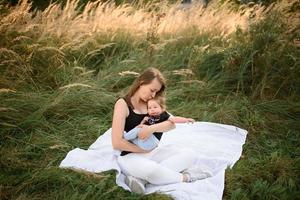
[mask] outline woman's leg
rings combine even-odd
[[[182,172],[182,171],[187,169],[192,166],[196,159],[196,155],[195,152],[189,149],[182,149],[175,146],[163,146],[165,147],[160,147],[154,150],[152,154],[150,159],[155,161],[168,168],[177,172]]]
[[[209,169],[204,167],[205,166],[193,166],[194,161],[195,163],[196,157],[196,153],[193,151],[189,149],[185,149],[179,148],[175,146],[164,146],[166,147],[157,148],[156,151],[153,151],[151,157],[152,160],[159,162],[159,164],[177,172],[182,172],[183,176],[183,181],[186,182],[192,182],[198,180],[207,178],[212,176],[212,174]]]
[[[120,166],[122,171],[127,175],[130,175],[147,181],[150,183],[159,185],[166,184],[177,183],[182,181],[183,177],[184,176],[180,173],[170,169],[148,158],[150,156],[146,154],[131,153],[124,156],[119,156],[118,158],[118,162]]]

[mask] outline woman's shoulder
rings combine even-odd
[[[118,115],[124,115],[126,118],[129,114],[129,112],[130,112],[126,102],[123,98],[120,98],[116,100],[114,107],[114,113]]]
[[[124,98],[118,98],[115,103],[115,108],[123,108],[124,110],[124,108],[128,109],[128,107],[127,103]]]
[[[127,104],[124,97],[120,97],[116,99],[115,104],[122,102],[122,103],[127,105]]]

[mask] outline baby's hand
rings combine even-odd
[[[146,118],[145,116],[141,123],[142,124],[146,123],[149,119],[150,118],[146,116]]]

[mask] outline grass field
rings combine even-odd
[[[85,8],[78,9],[77,1],[69,1],[62,9],[61,5],[53,4],[43,11],[31,11],[31,5],[26,0],[14,7],[9,7],[1,1],[0,8],[0,164],[0,199],[154,199],[172,199],[166,195],[154,194],[144,196],[133,194],[122,189],[115,184],[115,171],[98,174],[81,173],[58,168],[59,164],[69,151],[76,147],[86,149],[95,141],[97,137],[111,126],[113,104],[117,97],[124,94],[134,79],[135,74],[150,66],[159,68],[167,78],[167,102],[168,110],[175,115],[188,116],[197,120],[229,124],[237,126],[249,131],[242,157],[233,168],[226,171],[226,181],[223,199],[262,199],[295,200],[300,198],[300,162],[299,116],[300,111],[299,92],[300,81],[299,44],[299,1],[294,1],[280,1],[267,7],[252,4],[241,6],[228,2],[211,1],[207,8],[196,6],[189,8],[181,8],[179,4],[162,3],[142,4],[121,4],[117,7],[109,3],[96,2],[87,4]]]

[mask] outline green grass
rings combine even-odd
[[[42,26],[43,23],[38,20],[33,22],[20,13],[17,20],[1,21],[0,28],[0,158],[0,199],[172,199],[163,194],[136,195],[122,189],[115,184],[115,171],[94,174],[58,168],[59,164],[69,151],[77,147],[85,149],[110,127],[114,103],[117,97],[124,94],[134,79],[134,75],[118,75],[123,71],[131,71],[140,72],[147,67],[154,66],[160,69],[168,79],[167,90],[167,105],[170,112],[176,115],[192,117],[198,121],[207,121],[235,125],[249,131],[241,158],[232,169],[226,171],[224,199],[271,199],[290,200],[299,198],[300,151],[299,128],[300,115],[299,90],[300,65],[299,60],[299,33],[285,19],[285,12],[275,9],[265,15],[263,20],[250,24],[248,32],[240,29],[224,37],[217,32],[200,32],[193,27],[173,34],[158,34],[155,28],[142,37],[121,29],[117,31],[97,32],[86,35],[79,33],[78,38],[70,38],[67,34],[59,36]],[[27,26],[22,19],[36,25],[26,30],[22,28]],[[13,8],[0,15],[7,16]],[[190,70],[176,72],[183,69]]]

